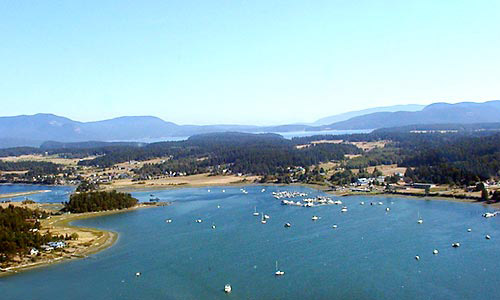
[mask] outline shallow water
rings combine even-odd
[[[75,222],[79,225],[103,228],[119,232],[119,239],[114,246],[87,259],[51,266],[0,279],[0,299],[299,299],[498,299],[498,271],[500,267],[500,217],[486,219],[480,216],[489,208],[473,204],[380,197],[341,197],[350,210],[341,214],[339,205],[308,208],[283,206],[269,194],[277,190],[307,191],[314,196],[322,193],[303,187],[265,187],[267,192],[261,193],[262,187],[245,187],[249,194],[243,194],[239,188],[215,187],[132,193],[145,202],[153,195],[164,201],[174,201],[172,206],[151,208]],[[254,207],[271,216],[266,225],[260,224],[260,218],[252,215]],[[286,274],[278,279],[274,275],[276,259]],[[230,295],[225,295],[222,289],[227,282],[234,288]],[[416,223],[418,211],[425,222],[420,225]],[[451,247],[451,242],[461,242],[461,247],[456,249]],[[384,205],[370,206],[370,201],[382,201]],[[311,221],[313,214],[322,218],[315,222]],[[282,226],[289,221],[293,226],[287,229]],[[165,218],[172,218],[173,223],[165,224]],[[200,225],[193,221],[199,218],[204,220]],[[437,255],[431,253],[435,248],[441,252]],[[488,234],[493,238],[487,241],[484,234]],[[420,262],[414,259],[414,255],[420,255]],[[143,276],[135,277],[135,272],[141,272]],[[337,229],[331,229],[333,224],[339,224]],[[360,200],[367,203],[363,206],[359,205]],[[384,210],[390,206],[389,214]]]
[[[57,203],[67,201],[69,200],[69,195],[74,191],[75,187],[73,186],[64,186],[42,185],[16,184],[0,184],[0,194],[8,194],[25,192],[38,191],[50,191],[41,193],[24,196],[0,199],[0,201],[10,200],[15,201],[21,201],[27,198],[36,202],[46,203],[48,202]]]

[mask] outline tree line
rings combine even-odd
[[[122,193],[114,191],[91,191],[89,192],[85,192],[75,193],[70,196],[70,200],[66,202],[63,211],[74,213],[79,213],[103,211],[128,208],[136,206],[138,202],[138,200],[127,193]]]

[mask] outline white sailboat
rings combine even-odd
[[[285,274],[285,272],[280,270],[279,271],[278,265],[278,261],[276,261],[276,267],[275,276],[281,276]]]
[[[227,293],[231,293],[232,289],[231,285],[230,284],[226,284],[224,288],[224,292]]]
[[[418,224],[422,224],[423,223],[423,219],[421,217],[419,213],[419,210],[418,212],[418,218],[417,222]]]
[[[256,209],[256,207],[254,207],[254,211],[253,216],[259,216],[259,214]]]
[[[265,218],[263,212],[262,214],[261,223],[264,224],[268,223],[267,222]]]

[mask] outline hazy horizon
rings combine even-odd
[[[500,66],[500,61],[496,57],[500,49],[500,42],[495,35],[499,31],[500,3],[493,1],[381,1],[309,1],[202,2],[174,2],[152,1],[141,3],[88,1],[59,3],[5,2],[0,5],[2,22],[3,44],[1,48],[0,96],[3,115],[50,113],[85,122],[107,119],[127,115],[150,115],[179,124],[216,124],[269,125],[313,122],[327,116],[374,107],[404,104],[427,104],[438,102],[484,101],[498,99],[496,72]]]

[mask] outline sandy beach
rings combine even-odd
[[[108,190],[127,191],[127,192],[144,190],[167,189],[189,187],[216,186],[244,185],[253,184],[261,177],[257,176],[247,176],[225,175],[210,176],[209,174],[199,174],[195,175],[178,177],[171,177],[156,179],[141,181],[133,181],[129,179],[119,180],[114,180],[111,184],[101,185],[101,188]]]
[[[32,191],[15,193],[1,194],[0,195],[0,199],[5,198],[10,198],[26,196],[37,194],[50,192],[50,190],[40,190],[36,191]]]

